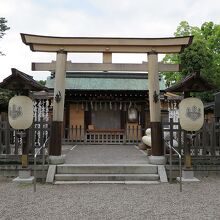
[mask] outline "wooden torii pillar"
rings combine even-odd
[[[150,114],[151,132],[152,152],[153,157],[154,155],[153,161],[150,162],[153,163],[165,163],[165,158],[159,158],[157,157],[163,155],[162,127],[161,122],[160,100],[159,76],[158,65],[158,54],[154,52],[150,52],[152,53],[148,53],[148,59],[149,65],[148,78],[149,86],[148,84],[149,90],[149,98]]]
[[[62,135],[63,118],[64,112],[65,92],[65,86],[66,70],[66,66],[67,54],[65,51],[61,50],[57,52],[56,62],[55,75],[54,95],[53,108],[53,118],[52,122],[50,144],[49,151],[49,155],[52,155],[57,156],[61,155]]]
[[[151,118],[152,140],[152,153],[151,162],[157,164],[164,163],[161,120],[159,93],[160,92],[159,83],[159,71],[178,71],[176,66],[169,65],[158,63],[158,54],[179,53],[192,42],[192,37],[162,38],[93,38],[61,37],[39,36],[40,35],[21,34],[22,40],[26,45],[29,45],[32,51],[47,52],[57,52],[57,60],[53,63],[45,64],[33,63],[31,67],[35,70],[50,70],[55,69],[54,102],[52,129],[50,149],[50,155],[61,156],[61,132],[63,117],[65,90],[65,72],[70,70],[75,71],[80,70],[95,71],[141,71],[148,72],[149,81],[150,120]],[[69,62],[66,62],[67,53],[103,53],[103,64],[77,64]],[[144,53],[148,54],[148,63],[136,64],[112,64],[112,53]]]

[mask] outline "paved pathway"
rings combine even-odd
[[[78,145],[76,146],[63,146],[63,154],[66,154],[66,163],[71,164],[69,163],[80,164],[144,164],[148,163],[148,158],[143,152],[133,145]]]

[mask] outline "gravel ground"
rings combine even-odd
[[[33,189],[31,185],[22,185],[11,182],[11,180],[2,178],[0,180],[0,219],[20,219],[24,220],[41,219],[51,219],[55,220],[72,219],[82,220],[127,219],[135,219],[139,220],[144,219],[169,219],[167,220],[178,219],[199,220],[220,219],[220,176],[200,178],[201,182],[193,183],[184,183],[182,193],[179,192],[179,184],[139,185],[106,184],[74,185],[51,185],[38,183],[37,188],[37,193],[33,193]]]

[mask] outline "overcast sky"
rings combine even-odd
[[[0,41],[0,51],[4,52],[7,56],[0,56],[0,82],[6,77],[11,74],[11,68],[15,68],[28,74],[33,75],[35,80],[44,79],[50,74],[46,72],[35,72],[31,71],[31,62],[50,62],[55,59],[55,53],[49,53],[31,52],[28,46],[22,43],[20,33],[44,35],[84,37],[82,36],[101,37],[172,37],[179,23],[184,20],[188,21],[190,25],[198,26],[207,21],[211,21],[220,24],[220,0],[0,0],[0,17],[5,17],[8,21],[8,25],[10,29]],[[70,54],[67,59],[73,62],[101,62],[101,55],[97,54],[92,55],[84,54]],[[141,62],[146,59],[146,55],[133,55],[127,56],[117,55],[113,55],[113,62]]]

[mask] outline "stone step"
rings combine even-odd
[[[158,181],[159,179],[159,175],[157,174],[55,174],[55,181]]]
[[[52,184],[59,185],[63,185],[80,184],[131,184],[129,185],[134,184],[146,184],[144,185],[153,184],[158,184],[161,182],[157,181],[138,181],[134,180],[136,181],[54,181],[54,183]]]
[[[158,173],[158,169],[157,165],[145,164],[133,164],[135,165],[127,164],[62,164],[64,165],[59,165],[58,164],[56,173],[59,174],[90,174],[88,173],[95,174],[156,174]]]

